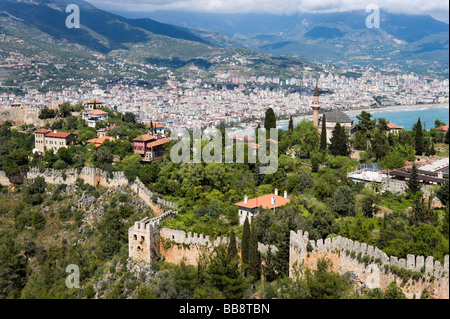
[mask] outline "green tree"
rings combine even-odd
[[[397,286],[396,281],[394,281],[389,284],[388,288],[384,294],[384,298],[387,299],[406,299],[406,297],[405,295],[399,287]]]
[[[63,102],[59,107],[59,115],[64,118],[68,117],[70,116],[73,109],[69,102]]]
[[[214,248],[210,264],[207,269],[208,280],[211,286],[219,291],[228,299],[242,299],[243,297],[244,291],[248,285],[238,266],[238,260],[229,256],[227,252],[227,247],[224,245],[220,245]]]
[[[364,216],[365,216],[372,219],[373,215],[377,213],[379,209],[379,204],[380,204],[382,200],[379,195],[374,192],[373,190],[369,189],[364,189],[363,195],[360,201],[361,210]]]
[[[251,230],[251,234],[249,244],[249,274],[253,279],[254,280],[259,281],[261,278],[261,259],[260,254],[258,250],[258,232],[254,223]]]
[[[327,148],[327,138],[326,121],[326,115],[324,114],[322,118],[322,127],[320,141],[320,150],[325,151]]]
[[[124,225],[119,212],[114,209],[108,209],[102,217],[101,223],[98,228],[99,230],[99,242],[98,247],[101,258],[107,259],[113,256],[119,252],[122,245],[125,241],[126,237],[125,236]]]
[[[17,174],[23,171],[27,168],[28,164],[28,158],[27,153],[24,149],[20,148],[15,150],[9,154],[4,156],[2,162],[2,169],[5,173],[12,174],[12,175]]]
[[[406,181],[407,190],[406,188],[407,193],[411,196],[415,196],[415,194],[421,190],[421,186],[419,178],[418,168],[414,163],[411,170],[410,178]]]
[[[272,108],[269,108],[266,110],[264,122],[264,127],[266,131],[266,138],[269,139],[270,137],[270,129],[272,128],[276,128],[276,117],[274,112]]]
[[[421,121],[419,116],[418,121],[414,126],[413,130],[415,133],[414,142],[415,146],[416,154],[417,155],[421,156],[423,153],[425,149],[425,143]]]
[[[334,156],[348,156],[350,153],[350,149],[348,132],[346,131],[345,127],[341,126],[340,123],[336,123],[334,130],[332,131],[332,135],[330,139],[330,143],[329,147],[330,153]]]
[[[357,129],[361,131],[364,135],[369,136],[370,136],[371,131],[375,128],[376,123],[376,119],[370,119],[372,118],[372,114],[368,112],[364,111],[363,110],[360,114],[356,116],[359,121],[358,126],[357,124]]]
[[[281,230],[281,239],[278,243],[278,250],[275,256],[274,262],[277,276],[281,277],[285,277],[289,275],[289,262],[290,240],[290,231],[288,228]]]
[[[242,263],[246,265],[248,265],[249,260],[250,246],[250,235],[251,237],[250,230],[250,225],[247,217],[244,222],[243,228],[243,232],[241,246],[241,251]]]
[[[291,115],[290,117],[288,126],[288,130],[289,132],[293,132],[294,128],[293,119]]]
[[[136,117],[134,113],[130,112],[127,112],[124,114],[123,121],[127,123],[134,124],[136,123]]]
[[[449,203],[449,191],[450,193],[449,185],[449,181],[445,181],[447,182],[443,183],[436,193],[436,197],[441,201],[442,205],[448,207]]]
[[[275,280],[276,279],[276,275],[275,266],[276,268],[275,261],[275,257],[273,253],[272,252],[271,246],[270,245],[265,259],[264,265],[262,265],[262,273],[264,277],[267,282],[271,282]]]
[[[27,281],[27,265],[26,258],[20,254],[20,249],[15,244],[11,238],[4,238],[0,243],[0,299],[13,298],[15,299],[20,297],[20,294]]]
[[[93,162],[94,166],[105,170],[113,161],[113,155],[109,149],[110,148],[106,147],[102,146],[97,149],[93,156]]]
[[[431,195],[427,203],[429,204],[425,203],[425,199],[422,195],[421,197],[417,197],[410,213],[409,214],[409,221],[410,225],[417,226],[424,224],[437,224],[437,215],[434,211],[431,205],[433,198]]]
[[[404,167],[405,163],[405,159],[399,151],[393,150],[395,151],[390,151],[380,162],[381,166],[385,169],[391,170]]]
[[[332,204],[332,209],[337,213],[342,216],[354,215],[355,207],[355,196],[352,190],[349,186],[340,186],[337,190],[333,195]]]
[[[237,246],[236,237],[234,230],[231,230],[230,236],[230,240],[228,248],[228,254],[230,257],[231,258],[238,258],[238,250]]]
[[[389,144],[388,139],[385,133],[378,128],[375,130],[372,135],[371,146],[371,151],[376,160],[380,160],[386,156],[389,150]]]
[[[305,276],[309,293],[311,299],[342,299],[348,294],[351,288],[350,280],[342,278],[338,273],[331,271],[332,263],[329,259],[321,258],[317,262],[317,269],[312,271],[310,269],[306,269]]]

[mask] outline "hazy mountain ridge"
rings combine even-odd
[[[285,16],[266,14],[220,14],[164,11],[158,11],[150,13],[120,13],[128,17],[142,17],[146,16],[166,23],[170,23],[189,28],[218,32],[223,34],[242,46],[260,51],[264,53],[286,55],[319,62],[333,62],[342,61],[349,62],[360,61],[362,57],[370,56],[370,62],[384,60],[400,64],[405,59],[413,60],[420,64],[435,65],[444,69],[448,69],[448,51],[449,25],[426,15],[417,15],[395,14],[380,10],[380,29],[368,29],[366,25],[366,19],[369,14],[364,11],[359,11],[332,13],[308,13]]]

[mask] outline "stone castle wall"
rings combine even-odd
[[[218,237],[214,240],[211,240],[210,236],[207,236],[200,234],[171,229],[163,228],[160,231],[160,253],[164,256],[166,261],[172,263],[179,264],[184,257],[187,264],[196,265],[199,258],[202,253],[211,253],[215,247],[221,244],[227,245],[230,240],[226,237]],[[269,246],[258,242],[258,251],[261,253],[267,253]],[[271,250],[274,254],[278,251],[277,247],[271,245]],[[235,238],[238,245],[241,243],[241,239]]]
[[[408,298],[419,298],[425,288],[433,298],[449,299],[449,255],[445,256],[444,266],[438,261],[434,261],[432,256],[425,257],[421,256],[407,255],[407,259],[399,259],[393,256],[389,256],[378,248],[339,236],[330,239],[313,241],[308,239],[308,231],[303,234],[301,230],[297,232],[291,231],[290,240],[289,274],[292,279],[297,277],[296,271],[300,265],[315,269],[319,258],[325,257],[333,262],[333,270],[341,274],[352,271],[358,278],[359,282],[370,289],[379,288],[385,290],[392,281],[396,281]],[[391,266],[422,274],[420,278],[410,278],[406,283],[402,284],[402,278],[392,271]],[[311,246],[309,253],[307,249],[308,241]],[[362,260],[365,256],[367,263]]]
[[[4,106],[0,106],[0,124],[6,121],[9,121],[15,124],[20,123],[33,124],[36,126],[45,126],[46,123],[50,121],[44,120],[39,119],[39,113],[41,109],[40,108],[19,106],[18,107]]]
[[[32,167],[27,171],[26,176],[27,179],[33,179],[39,176],[44,177],[46,183],[53,184],[75,184],[78,178],[83,179],[85,183],[96,187],[99,185],[107,187],[128,186],[153,209],[160,213],[164,213],[164,209],[160,209],[159,207],[170,209],[177,209],[177,205],[173,203],[160,198],[161,196],[152,192],[137,177],[133,182],[127,179],[122,171],[108,173],[92,166],[88,166],[81,169],[82,170],[76,169],[58,170],[52,169],[41,169],[37,167]],[[9,186],[11,183],[4,172],[0,171],[0,184]],[[155,195],[157,199],[155,205],[152,200]]]

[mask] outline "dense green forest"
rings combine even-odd
[[[364,163],[378,163],[386,169],[402,168],[407,160],[414,161],[416,155],[449,156],[436,150],[437,146],[448,149],[448,133],[434,129],[423,131],[419,120],[413,130],[386,135],[386,119],[372,120],[371,114],[363,111],[358,117],[357,131],[352,138],[343,127],[336,126],[329,146],[322,143],[324,131],[305,120],[285,131],[278,131],[278,171],[266,176],[259,173],[261,163],[225,164],[221,163],[175,164],[170,159],[170,150],[175,140],[167,147],[165,160],[143,165],[138,155],[133,154],[132,139],[147,132],[149,128],[136,120],[132,113],[121,114],[104,108],[109,114],[108,122],[89,129],[81,118],[72,116],[70,112],[81,111],[81,106],[63,104],[58,112],[41,111],[42,118],[54,118],[47,128],[76,133],[76,144],[56,151],[47,151],[43,157],[31,154],[34,146],[33,124],[14,127],[7,122],[0,126],[0,168],[13,180],[29,167],[64,169],[93,165],[106,171],[122,171],[131,180],[137,177],[150,189],[166,199],[178,203],[179,214],[163,221],[161,226],[215,236],[240,237],[242,241],[240,258],[232,245],[217,248],[211,256],[204,256],[196,266],[170,264],[160,260],[148,265],[136,265],[128,261],[127,229],[136,221],[155,214],[148,208],[138,204],[138,199],[129,189],[113,190],[88,185],[81,180],[74,185],[48,185],[40,178],[19,183],[12,188],[0,187],[0,298],[219,298],[401,298],[405,297],[396,285],[391,285],[387,291],[356,290],[350,276],[333,273],[328,259],[319,260],[317,270],[307,270],[302,280],[294,281],[288,277],[289,243],[289,230],[308,231],[312,240],[329,238],[339,235],[378,247],[389,255],[405,258],[407,254],[431,256],[440,261],[449,253],[449,236],[448,182],[441,187],[435,186],[431,197],[436,196],[443,206],[430,206],[431,200],[423,200],[423,186],[412,178],[404,195],[380,191],[378,184],[366,187],[347,178],[347,172]],[[249,198],[272,193],[276,189],[288,192],[291,203],[274,211],[261,209],[251,224],[238,225],[238,209],[234,204],[243,200],[246,194]],[[78,264],[81,270],[81,289],[71,290],[65,287],[66,264]],[[115,124],[110,134],[122,141],[106,142],[98,148],[85,142],[96,136],[96,129]],[[259,254],[256,248],[257,242],[278,246],[277,253]],[[350,150],[362,150],[360,160],[349,158]],[[86,196],[96,200],[89,209],[81,204]],[[270,115],[267,127],[273,127],[274,116]]]

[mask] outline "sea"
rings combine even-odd
[[[433,105],[435,106],[413,107],[407,107],[399,109],[384,110],[373,110],[367,111],[372,114],[373,119],[385,118],[387,121],[391,121],[392,123],[403,127],[408,130],[412,129],[413,125],[417,122],[419,117],[424,128],[425,129],[429,129],[435,127],[435,120],[437,119],[449,125],[449,105]],[[251,129],[239,130],[228,135],[233,136],[240,135],[242,136],[246,135],[250,136],[254,135],[254,128]],[[346,112],[356,125],[358,122],[356,116],[360,114],[362,110]],[[278,124],[277,129],[287,130],[288,126],[288,122]],[[294,126],[295,126],[302,120],[294,120]],[[305,118],[312,121],[312,116],[309,116]]]

